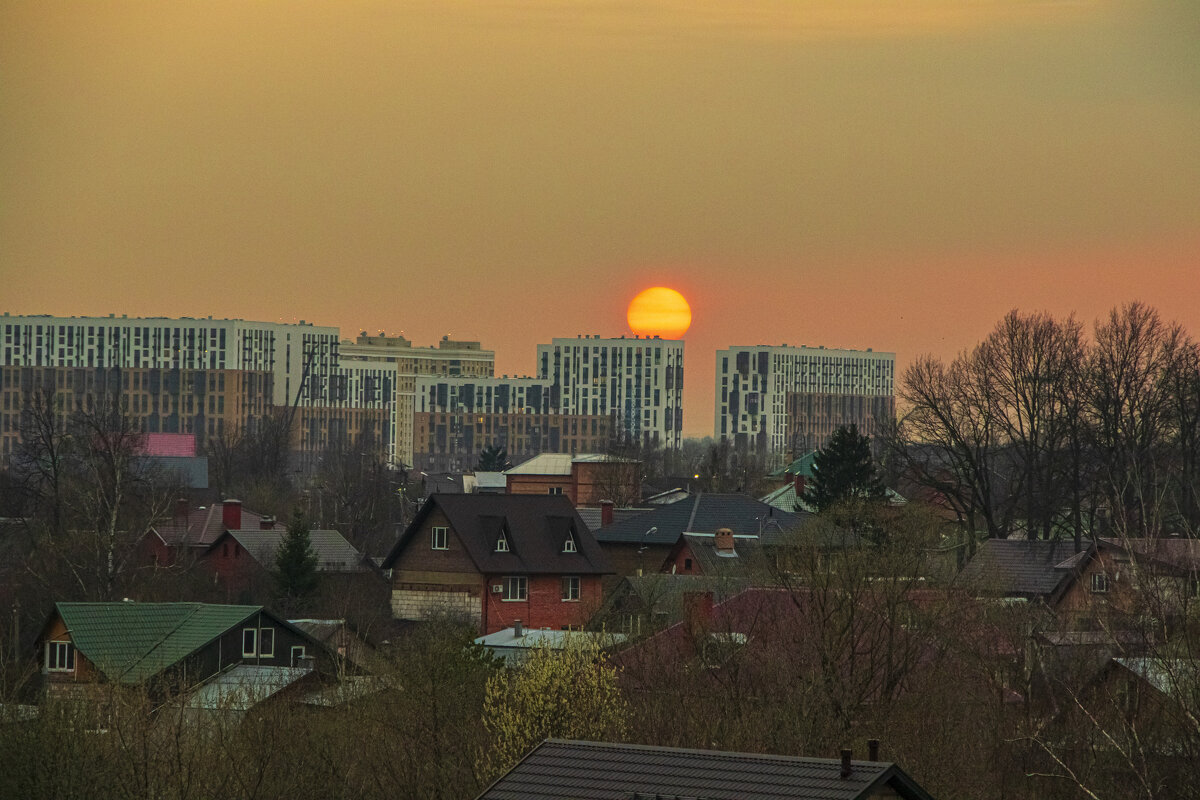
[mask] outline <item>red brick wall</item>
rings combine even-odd
[[[574,480],[571,476],[527,475],[507,475],[507,493],[515,495],[548,495],[551,487],[557,487],[562,489],[562,493],[571,499],[572,504],[576,504],[576,489]]]
[[[702,573],[689,544],[684,543],[667,563],[663,564],[662,571],[682,575],[697,575]]]
[[[502,583],[504,576],[489,576],[487,580],[482,625],[484,634],[489,634],[512,626],[519,618],[527,629],[546,628],[557,630],[567,626],[579,628],[584,625],[598,609],[602,598],[601,580],[599,576],[580,576],[580,601],[566,601],[562,599],[562,576],[528,576],[527,600],[523,601],[503,601],[501,593],[492,593],[491,586]]]

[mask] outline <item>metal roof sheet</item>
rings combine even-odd
[[[709,494],[701,493],[666,505],[662,505],[598,529],[595,533],[597,540],[603,543],[628,543],[666,545],[674,545],[683,533],[713,533],[720,528],[729,528],[736,534],[760,536],[768,543],[782,533],[796,528],[807,515],[780,510],[746,495],[734,494]],[[656,528],[653,534],[646,534],[652,528]]]
[[[192,692],[187,702],[188,707],[214,710],[245,711],[285,689],[312,672],[308,668],[239,664],[231,669],[217,675]]]

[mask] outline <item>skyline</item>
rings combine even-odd
[[[714,351],[733,345],[799,344],[897,353],[897,375],[922,352],[948,358],[980,341],[1010,308],[1077,315],[1087,327],[1114,306],[1139,298],[1200,336],[1200,8],[1186,2],[915,2],[901,12],[860,2],[624,3],[543,1],[502,4],[376,3],[127,3],[111,9],[50,2],[5,4],[0,16],[0,275],[0,311],[21,314],[233,317],[339,326],[344,338],[382,329],[431,346],[446,333],[496,351],[496,374],[533,374],[536,344],[556,337],[628,335],[625,310],[637,291],[659,284],[679,290],[693,309],[686,344],[686,435],[712,435]]]

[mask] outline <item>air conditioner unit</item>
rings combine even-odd
[[[493,584],[492,587],[492,593],[501,593],[503,589],[502,584]]]

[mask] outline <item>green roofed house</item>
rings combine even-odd
[[[101,683],[149,686],[156,690],[190,688],[238,665],[285,668],[313,668],[314,660],[326,658],[325,648],[307,633],[260,606],[189,603],[146,603],[128,601],[120,602],[59,602],[38,639],[41,667],[49,693],[63,693],[81,685]]]

